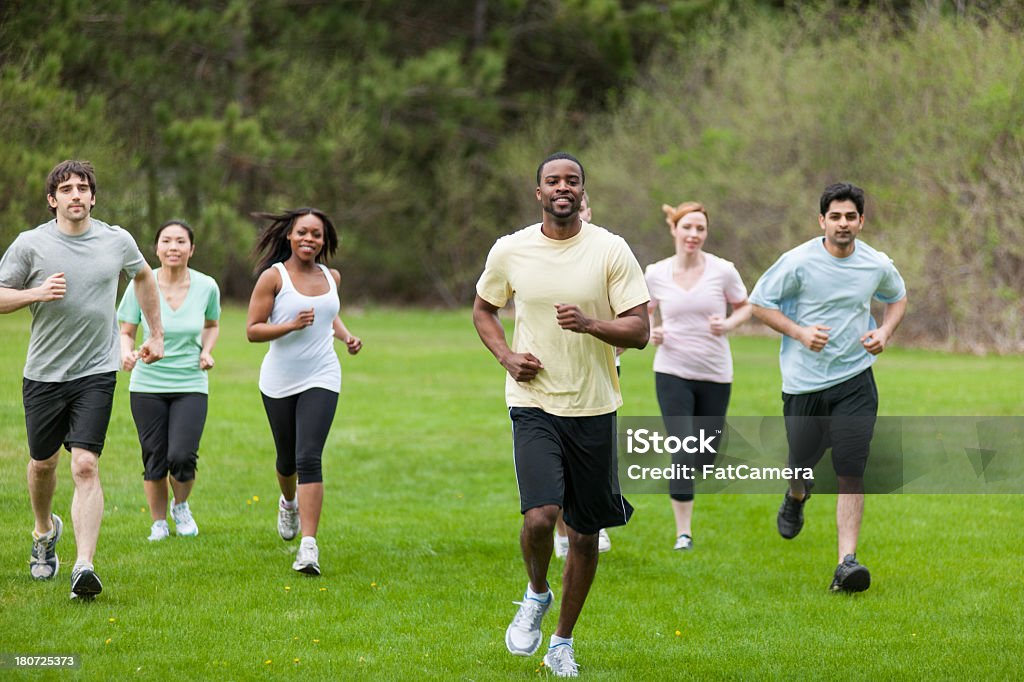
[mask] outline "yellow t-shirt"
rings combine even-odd
[[[556,321],[555,304],[576,304],[587,317],[608,320],[650,299],[641,268],[624,239],[600,227],[585,222],[578,234],[568,240],[554,240],[544,236],[538,223],[501,238],[492,247],[477,286],[479,297],[501,309],[511,297],[515,303],[515,327],[511,347],[514,352],[531,352],[545,366],[531,382],[517,382],[506,374],[506,399],[509,407],[537,407],[553,415],[569,417],[591,416],[610,413],[618,409],[622,402],[614,360],[614,348],[592,336],[562,329]]]

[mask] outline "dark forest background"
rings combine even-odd
[[[562,148],[582,158],[596,221],[627,238],[643,265],[666,256],[673,249],[659,206],[696,198],[708,206],[712,224],[707,250],[736,262],[749,287],[777,255],[816,233],[817,195],[830,181],[849,180],[868,190],[866,241],[892,255],[908,282],[912,307],[900,335],[921,343],[969,350],[1024,351],[1024,11],[1015,1],[868,2],[535,0],[347,1],[284,0],[203,2],[140,0],[54,1],[6,0],[0,7],[0,250],[22,231],[47,220],[44,180],[50,168],[63,158],[89,158],[100,175],[95,217],[131,230],[147,250],[156,226],[170,217],[185,218],[198,229],[195,267],[217,277],[226,296],[244,300],[252,283],[251,250],[258,227],[251,212],[309,205],[327,210],[341,230],[343,295],[348,302],[466,306],[493,239],[538,219],[533,172],[543,156]]]

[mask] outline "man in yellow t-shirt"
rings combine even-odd
[[[519,610],[506,632],[506,646],[513,655],[531,656],[543,640],[540,624],[553,599],[546,577],[553,547],[552,531],[560,508],[569,529],[570,550],[567,557],[559,621],[544,662],[559,676],[577,676],[571,634],[593,581],[598,561],[598,530],[627,523],[633,508],[620,496],[616,470],[615,412],[622,403],[614,361],[615,347],[643,349],[649,339],[648,294],[642,270],[623,238],[581,220],[579,213],[586,178],[581,162],[562,151],[548,157],[538,166],[536,197],[542,208],[542,221],[499,239],[491,249],[478,284],[473,321],[482,341],[506,370],[506,398],[513,426],[514,458],[524,520],[520,543],[530,581]],[[510,348],[497,312],[512,298],[515,303],[515,330]]]

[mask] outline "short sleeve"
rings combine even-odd
[[[131,234],[121,228],[122,245],[123,253],[122,269],[129,279],[133,279],[146,262],[135,240]]]
[[[644,273],[645,281],[649,293],[650,299],[649,303],[653,306],[658,306],[659,302],[654,293],[657,289],[656,284],[656,264],[649,264],[645,269]]]
[[[478,295],[484,300],[498,308],[503,308],[514,293],[506,273],[503,243],[500,239],[492,248],[488,255],[483,272],[477,283],[476,290]]]
[[[134,282],[129,282],[117,310],[117,318],[119,322],[139,325],[141,321],[141,310],[134,291]]]
[[[728,262],[727,265],[724,280],[724,294],[728,303],[733,305],[745,302],[748,296],[746,288],[739,273],[734,264]]]
[[[219,287],[213,278],[209,278],[209,288],[205,313],[205,320],[219,320],[221,312]]]
[[[793,267],[788,254],[784,254],[760,277],[753,290],[750,297],[750,302],[763,308],[772,309],[779,309],[783,301],[793,297],[799,293],[800,285],[799,278],[795,267]]]
[[[10,245],[0,261],[0,287],[16,289],[23,289],[28,281],[30,268],[20,236]]]
[[[624,239],[616,238],[614,242],[615,247],[612,251],[609,270],[608,287],[610,306],[616,316],[639,305],[647,303],[651,299],[643,272],[638,262]]]
[[[906,295],[906,291],[905,282],[892,261],[886,254],[880,252],[879,256],[883,259],[885,266],[884,273],[877,290],[874,295],[876,299],[884,303],[894,303],[903,299]]]

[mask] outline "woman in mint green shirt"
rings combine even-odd
[[[132,372],[130,383],[131,409],[137,427],[144,465],[144,487],[153,522],[148,540],[158,541],[168,537],[168,481],[174,495],[170,509],[178,536],[195,536],[199,532],[187,501],[195,480],[198,451],[207,413],[208,382],[207,371],[214,366],[212,351],[219,334],[220,298],[219,289],[214,279],[187,267],[194,250],[194,231],[185,222],[175,219],[160,226],[156,238],[156,253],[162,265],[155,271],[161,296],[161,317],[163,321],[165,354],[162,360],[154,364],[137,363],[138,354],[135,348],[137,330],[141,321],[144,339],[149,337],[148,326],[142,314],[131,283],[126,290],[118,310],[122,370]]]

